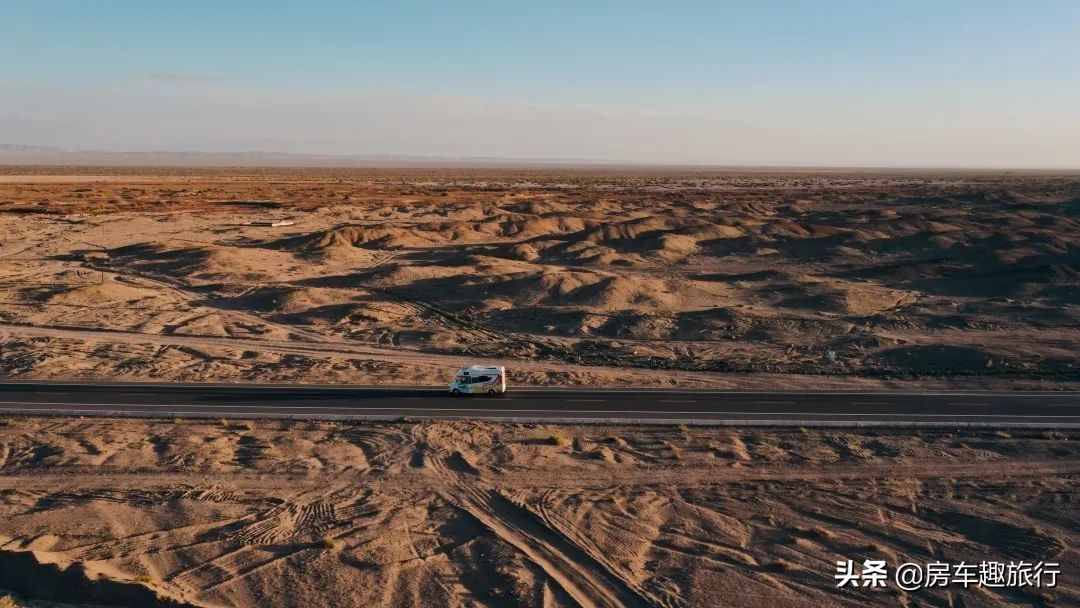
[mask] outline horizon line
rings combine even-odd
[[[902,171],[1047,172],[1080,172],[1080,166],[1032,166],[943,164],[939,165],[895,164],[869,164],[863,165],[799,162],[671,162],[562,157],[447,156],[391,153],[383,154],[286,152],[261,150],[229,151],[177,150],[121,150],[77,149],[27,144],[0,144],[0,167],[60,167],[69,166],[111,168],[131,167],[210,168],[322,168],[331,169],[394,168],[472,168],[649,169],[706,171],[759,171],[782,170],[817,171]],[[257,160],[259,156],[269,163],[246,162],[242,159]],[[94,156],[100,157],[114,162],[94,162]],[[198,157],[206,157],[207,163],[191,162]],[[73,163],[79,156],[88,157]],[[169,156],[181,157],[170,161]],[[229,159],[240,162],[221,162]]]

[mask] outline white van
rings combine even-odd
[[[506,379],[505,366],[482,366],[474,365],[460,369],[449,386],[450,393],[456,396],[475,394],[486,394],[492,396],[503,395],[506,391]]]

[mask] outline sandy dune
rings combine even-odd
[[[863,590],[837,592],[832,576],[837,559],[1058,561],[1067,571],[1080,555],[1075,519],[1080,437],[1066,433],[876,432],[638,427],[565,427],[460,423],[366,424],[300,422],[79,420],[18,418],[0,422],[0,588],[24,592],[30,584],[41,599],[99,601],[141,597],[149,605],[220,606],[713,606],[1076,605],[1080,596],[1074,573],[1064,575],[1059,588],[1003,592],[952,587],[914,592]],[[47,584],[65,574],[73,587]]]
[[[1080,307],[1080,179],[1073,175],[967,173],[643,173],[411,170],[159,170],[131,175],[49,175],[14,169],[0,176],[0,318],[4,337],[0,368],[7,375],[129,378],[337,381],[360,384],[441,381],[460,362],[473,359],[509,361],[517,383],[725,385],[732,372],[775,373],[859,382],[941,377],[1042,384],[1077,381]],[[129,337],[110,343],[100,330],[145,336],[146,348],[133,353]],[[207,338],[180,350],[166,337]],[[280,352],[282,343],[303,343],[304,355]],[[47,336],[20,327],[76,332]]]

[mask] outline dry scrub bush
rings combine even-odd
[[[569,435],[561,430],[554,430],[549,439],[553,445],[561,447],[569,447],[573,442]]]
[[[562,429],[557,427],[553,428],[540,426],[542,427],[533,427],[530,431],[525,434],[524,439],[531,442],[539,443],[543,443],[554,446],[567,447],[572,444],[572,437]]]

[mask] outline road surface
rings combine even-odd
[[[331,419],[478,419],[501,420],[820,426],[910,425],[947,427],[976,426],[1058,428],[1080,428],[1080,393],[984,392],[779,392],[643,390],[517,389],[500,398],[482,397],[453,398],[441,390],[426,388],[384,388],[298,385],[100,384],[19,382],[0,384],[0,415],[14,413],[46,415],[116,415],[170,417],[318,418]]]

